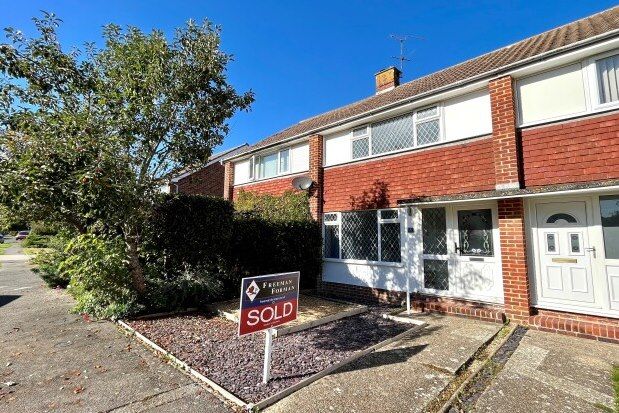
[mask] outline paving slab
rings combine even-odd
[[[605,406],[612,410],[614,395],[611,378],[612,365],[619,364],[619,345],[531,330],[523,338],[519,346],[490,385],[479,398],[475,407],[478,412],[508,411],[512,413],[525,412],[601,412],[600,405]]]
[[[190,378],[158,358],[134,341],[120,332],[114,324],[107,322],[88,322],[76,315],[68,314],[74,302],[64,291],[48,289],[22,259],[3,263],[0,272],[0,329],[0,412],[43,412],[52,411],[75,412],[108,411],[131,404],[134,411],[146,411],[150,409],[165,409],[174,399],[175,411],[197,411],[196,405],[201,406],[201,412],[229,412],[224,403],[206,391],[186,392],[179,390],[196,384]],[[19,255],[20,248],[17,244],[6,251],[13,255]],[[12,387],[1,383],[16,382]]]
[[[297,413],[322,412],[420,412],[453,380],[453,373],[474,354],[487,341],[500,329],[501,325],[447,316],[422,314],[418,318],[428,323],[427,327],[414,335],[395,342],[338,370],[334,373],[309,385],[267,409],[269,413],[293,411]]]

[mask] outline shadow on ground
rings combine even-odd
[[[0,307],[4,306],[21,297],[20,295],[0,295]]]

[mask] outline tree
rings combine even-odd
[[[80,233],[93,232],[108,236],[123,238],[134,288],[140,293],[144,292],[145,280],[139,260],[140,232],[165,176],[182,168],[197,167],[205,164],[213,148],[221,143],[228,132],[227,120],[238,110],[248,110],[254,98],[251,91],[240,94],[227,82],[226,68],[232,57],[220,50],[220,28],[207,21],[200,25],[190,21],[168,41],[163,32],[155,30],[147,34],[134,27],[123,29],[116,25],[107,25],[102,32],[106,44],[101,50],[88,43],[83,52],[77,49],[67,52],[62,49],[56,33],[61,21],[52,14],[45,13],[43,17],[33,19],[39,37],[27,38],[20,32],[11,28],[5,29],[9,42],[0,46],[0,201],[29,220],[52,220],[70,226]]]

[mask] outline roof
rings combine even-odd
[[[198,169],[199,170],[207,167],[217,162],[222,161],[224,157],[231,157],[236,155],[242,153],[246,152],[249,147],[248,142],[243,144],[217,153],[210,156],[207,162],[203,167]],[[198,171],[194,169],[190,169],[188,170],[182,170],[177,173],[171,180],[173,182],[177,182],[182,179]]]
[[[243,153],[251,152],[286,140],[311,134],[334,124],[356,116],[365,115],[392,105],[397,105],[412,100],[421,95],[427,95],[450,86],[471,81],[485,75],[489,77],[520,63],[524,63],[534,58],[572,46],[579,46],[588,40],[593,41],[598,37],[619,30],[619,5],[612,8],[545,32],[428,75],[405,83],[393,89],[319,115],[300,122],[270,136],[247,148]]]

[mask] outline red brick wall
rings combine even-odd
[[[305,174],[305,173],[299,174],[261,181],[255,183],[240,185],[234,187],[234,198],[241,190],[258,194],[282,195],[286,191],[293,189],[292,184],[294,177]]]
[[[323,161],[324,143],[323,136],[319,135],[310,136],[309,143],[309,177],[314,182],[314,186],[311,191],[309,200],[310,212],[315,220],[322,221],[323,201],[323,182],[324,174]]]
[[[504,303],[505,313],[509,318],[519,322],[526,322],[531,314],[529,281],[527,271],[526,231],[524,217],[524,204],[522,199],[499,199],[498,204],[498,214],[503,281]]]
[[[489,87],[491,104],[493,147],[494,151],[494,162],[496,185],[497,189],[516,188],[520,188],[519,159],[519,146],[516,125],[516,116],[512,78],[509,76],[506,76],[493,80],[489,83]]]
[[[217,162],[179,180],[177,183],[179,193],[218,196],[222,197],[224,194],[224,166]],[[171,187],[175,191],[175,186]]]
[[[522,139],[524,166],[524,177],[526,186],[531,187],[554,184],[604,180],[619,178],[619,111],[611,114],[591,117],[578,120],[552,124],[552,125],[522,130]]]
[[[231,162],[226,162],[224,165],[224,199],[232,201],[233,197],[233,193],[234,185],[233,186],[234,178],[234,164]]]
[[[495,189],[492,147],[492,138],[483,138],[477,140],[445,147],[427,149],[397,156],[327,168],[324,172],[324,211],[342,211],[355,209],[388,207],[396,205],[397,200],[420,196],[442,195]]]

